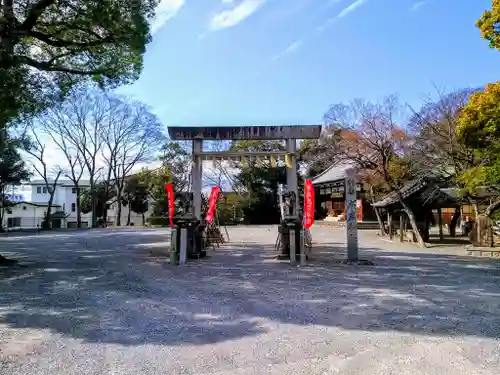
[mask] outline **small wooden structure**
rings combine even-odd
[[[205,242],[204,246],[206,247],[211,246],[215,251],[215,246],[220,247],[220,245],[226,242],[226,240],[223,235],[221,231],[219,220],[218,216],[217,207],[216,208],[214,216],[214,220],[209,224],[207,226],[205,230]],[[208,201],[208,197],[202,196],[202,211],[205,215],[208,210],[209,205]],[[227,237],[227,241],[229,241],[229,235],[226,227],[224,225],[224,229]]]
[[[406,205],[412,210],[416,220],[418,229],[422,237],[426,243],[429,239],[431,224],[438,224],[440,240],[444,239],[442,216],[441,211],[445,208],[453,208],[455,211],[449,227],[450,235],[454,236],[454,231],[460,215],[460,209],[462,205],[467,204],[466,198],[462,198],[455,194],[450,194],[450,190],[445,188],[439,180],[425,177],[406,182],[399,191],[389,193],[380,200],[372,204],[374,209],[378,210],[382,218],[387,217],[386,225],[390,238],[394,233],[395,227],[393,223],[399,219],[399,232],[401,241],[410,240],[414,240],[414,234],[406,230],[408,226],[409,220],[400,202],[400,196]],[[433,210],[437,210],[437,215],[433,215]]]

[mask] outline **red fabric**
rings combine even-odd
[[[213,221],[218,197],[220,192],[220,187],[216,186],[213,186],[211,192],[209,199],[209,206],[206,215],[205,220],[207,224],[209,224]]]
[[[174,197],[173,184],[169,183],[170,184],[166,184],[166,190],[168,202],[168,206],[170,223],[171,227],[173,227],[173,218],[175,209],[174,204]]]
[[[314,213],[315,209],[314,196],[314,188],[312,184],[312,180],[306,180],[304,188],[304,228],[309,229],[313,225],[314,221]]]

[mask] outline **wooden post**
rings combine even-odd
[[[400,242],[404,242],[404,211],[400,211],[400,237]]]
[[[440,241],[442,241],[444,240],[443,227],[442,213],[442,209],[440,208],[438,208],[437,211],[438,218],[439,232]]]

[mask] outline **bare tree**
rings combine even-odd
[[[41,122],[54,141],[66,156],[69,166],[68,178],[74,183],[77,190],[77,204],[79,208],[82,191],[79,184],[80,178],[86,174],[89,179],[91,194],[93,203],[97,199],[96,186],[98,182],[98,174],[102,168],[99,164],[99,154],[103,146],[101,134],[106,130],[109,107],[107,97],[102,92],[84,87],[78,87],[73,89],[64,102],[57,105],[46,111],[41,118]],[[96,226],[97,221],[95,204],[92,204],[92,226]]]
[[[223,187],[228,181],[227,175],[228,175],[229,162],[221,157],[214,157],[210,165],[204,165],[203,174],[203,178],[209,185],[213,185]],[[215,152],[224,152],[228,150],[230,146],[230,141],[213,141],[204,143],[204,147],[206,151]]]
[[[471,167],[474,162],[474,155],[458,140],[456,132],[460,111],[467,103],[471,94],[476,90],[464,89],[445,94],[436,88],[437,99],[428,98],[424,104],[418,111],[411,109],[413,113],[408,126],[415,141],[412,147],[416,166],[420,172],[425,174],[432,173],[447,178],[452,178],[457,182],[456,177]]]
[[[364,174],[363,178],[369,181],[370,185],[383,184],[387,191],[394,192],[408,217],[418,242],[421,246],[426,247],[417,225],[415,215],[403,198],[399,190],[407,177],[406,171],[409,152],[411,148],[412,141],[397,121],[402,117],[403,109],[395,95],[386,97],[380,103],[373,103],[358,99],[347,105],[341,104],[333,105],[325,116],[327,134],[326,138],[331,145],[330,156],[340,161],[348,161],[360,169]]]
[[[42,224],[42,228],[48,229],[52,227],[52,213],[51,211],[56,190],[57,183],[63,171],[58,166],[50,167],[47,163],[46,145],[42,140],[43,132],[35,127],[33,122],[31,121],[25,125],[23,137],[26,141],[24,151],[29,154],[32,158],[30,162],[33,168],[43,181],[49,197],[47,204],[47,210]]]
[[[64,176],[72,182],[76,193],[75,209],[76,213],[77,227],[81,228],[81,210],[80,199],[82,190],[79,184],[84,172],[84,159],[82,154],[78,147],[73,144],[69,136],[71,132],[72,127],[70,122],[66,116],[67,112],[64,107],[53,107],[44,112],[39,118],[36,125],[50,138],[64,156],[66,160],[65,166],[59,168]]]
[[[464,89],[446,93],[436,88],[437,98],[428,98],[418,111],[412,109],[413,114],[408,126],[415,141],[412,150],[415,162],[415,170],[421,174],[438,176],[449,180],[456,186],[462,187],[458,177],[474,165],[474,154],[457,138],[457,125],[461,109],[467,104],[472,93],[476,91],[472,89]],[[457,208],[451,220],[448,233],[454,237],[461,209]],[[477,210],[477,206],[471,201],[471,203]]]
[[[107,125],[102,134],[103,146],[101,154],[108,171],[108,181],[115,190],[117,205],[115,222],[117,226],[121,225],[122,197],[126,179],[135,167],[140,164],[152,161],[164,140],[161,124],[155,115],[153,115],[145,105],[139,102],[117,97],[108,97],[108,106],[109,112],[106,119]]]

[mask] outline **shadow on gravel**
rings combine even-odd
[[[0,273],[0,322],[12,327],[45,329],[88,342],[101,342],[127,345],[156,344],[160,345],[207,344],[259,334],[266,331],[261,318],[278,323],[333,326],[349,330],[392,331],[432,335],[469,335],[493,338],[500,338],[500,274],[498,262],[429,253],[380,251],[374,248],[361,249],[362,253],[375,261],[376,266],[331,265],[334,257],[344,257],[344,249],[338,244],[330,244],[316,250],[312,264],[303,268],[292,268],[289,264],[275,261],[273,247],[249,243],[220,249],[209,259],[179,267],[169,267],[160,261],[151,266],[146,244],[155,245],[165,240],[165,233],[129,231],[89,238],[69,237],[65,244],[55,239],[41,239],[19,243],[19,251],[36,259],[35,263],[4,276]],[[339,249],[332,258],[331,249]]]
[[[93,232],[92,236],[31,237],[27,236],[2,243],[1,253],[6,248],[9,257],[21,260],[18,266],[0,269],[0,324],[6,324],[12,328],[30,328],[45,329],[89,342],[105,342],[126,345],[141,345],[146,343],[166,345],[189,344],[206,344],[257,334],[264,331],[248,319],[228,319],[227,314],[211,313],[213,309],[198,300],[197,296],[187,294],[185,290],[161,275],[155,277],[147,272],[156,270],[151,264],[162,265],[156,272],[169,273],[157,258],[149,253],[160,245],[166,246],[166,232],[123,230]],[[220,309],[219,301],[214,301],[216,307]]]

